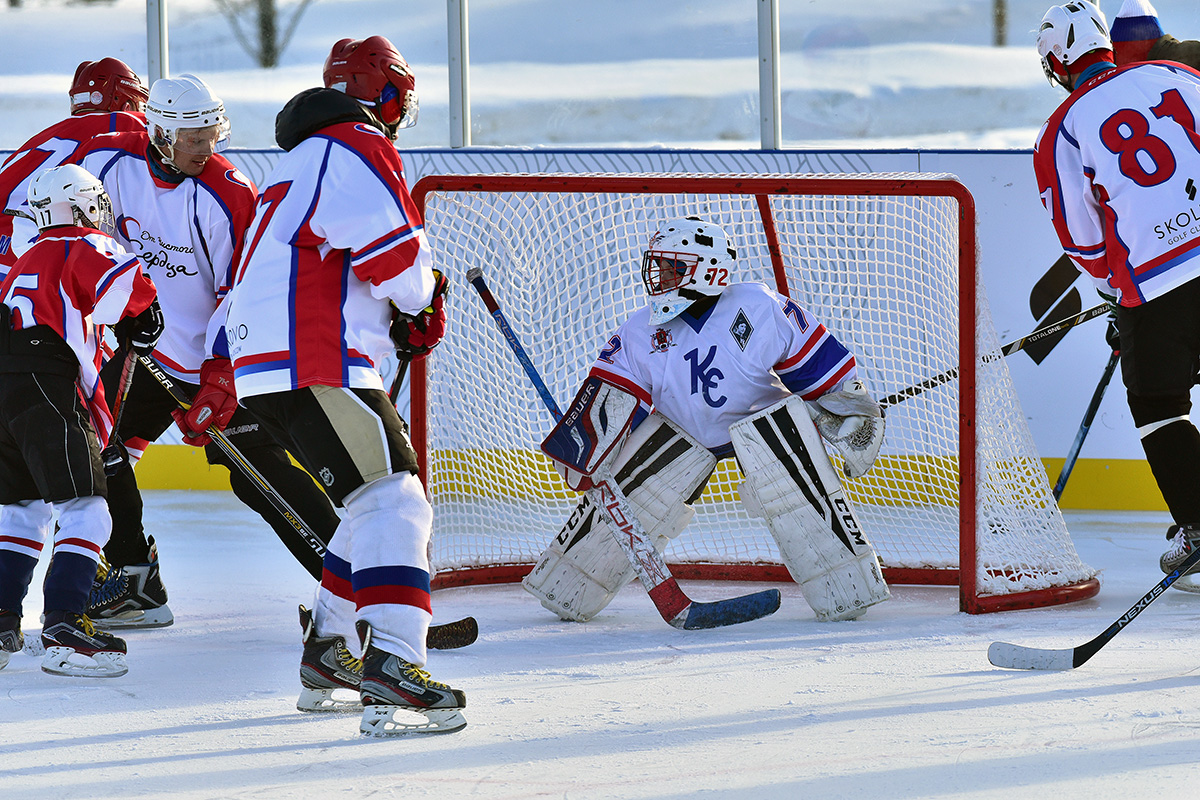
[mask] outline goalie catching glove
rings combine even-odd
[[[442,272],[434,268],[433,272],[435,283],[430,305],[418,314],[412,315],[403,312],[393,306],[393,317],[390,330],[390,336],[394,343],[397,355],[410,360],[428,354],[444,337],[446,329],[446,316],[444,308],[444,300],[449,294],[449,281]]]
[[[883,441],[885,427],[882,409],[868,394],[861,380],[854,379],[844,382],[840,388],[808,402],[808,412],[814,424],[824,439],[832,445],[843,459],[843,473],[850,478],[857,478],[867,473],[874,464]]]
[[[188,410],[176,409],[171,413],[183,434],[184,443],[202,448],[212,441],[207,429],[214,427],[218,430],[224,430],[237,408],[237,402],[232,364],[229,359],[216,357],[203,362],[200,372],[201,384]]]

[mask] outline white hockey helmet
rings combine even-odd
[[[1088,54],[1097,50],[1112,50],[1112,44],[1106,19],[1098,7],[1087,0],[1073,0],[1063,5],[1051,7],[1042,18],[1037,37],[1037,47],[1047,80],[1070,90],[1068,70]]]
[[[114,229],[111,205],[107,194],[101,181],[81,166],[70,164],[51,168],[39,174],[30,183],[27,190],[27,200],[35,221],[40,230],[58,226],[80,226],[104,231],[112,235]]]
[[[732,267],[737,255],[724,230],[695,216],[668,221],[651,236],[642,261],[642,280],[651,299],[651,325],[659,325],[676,317],[694,302],[706,296],[718,296],[731,282]]]
[[[223,103],[203,80],[191,74],[182,74],[175,78],[163,78],[153,82],[145,108],[147,129],[153,143],[168,161],[174,161],[174,150],[180,143],[179,131],[187,129],[196,130],[211,128],[211,152],[220,152],[229,145],[230,125]]]

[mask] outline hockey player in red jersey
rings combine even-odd
[[[0,518],[0,668],[22,647],[21,610],[37,560],[50,534],[53,513],[59,514],[53,536],[53,556],[44,586],[43,670],[62,675],[117,676],[126,673],[124,641],[95,628],[84,612],[101,551],[112,526],[104,500],[106,484],[100,456],[113,422],[99,378],[103,326],[114,325],[117,337],[139,352],[150,352],[164,328],[153,282],[142,272],[141,263],[112,238],[111,210],[101,182],[81,167],[66,164],[38,174],[28,189],[29,208],[41,233],[0,285]]]
[[[27,141],[0,166],[0,202],[5,210],[27,214],[26,196],[29,183],[38,172],[63,164],[83,143],[97,135],[108,132],[142,130],[145,124],[142,109],[148,95],[146,87],[127,65],[115,58],[105,58],[98,61],[84,61],[79,64],[69,91],[71,116],[47,128]],[[11,214],[0,215],[0,280],[37,235],[37,225]]]
[[[324,572],[313,613],[301,608],[303,635],[301,710],[322,710],[334,688],[358,686],[363,709],[361,730],[380,735],[406,730],[452,731],[463,727],[464,693],[432,680],[424,669],[431,612],[429,545],[432,517],[406,427],[384,389],[378,364],[393,349],[403,358],[421,357],[439,342],[444,332],[446,279],[433,269],[421,220],[406,188],[401,160],[393,144],[398,129],[416,122],[417,100],[413,75],[398,51],[383,36],[335,43],[324,68],[324,88],[306,90],[289,101],[276,119],[276,140],[286,152],[265,182],[228,301],[226,327],[240,401],[273,430],[346,513],[325,555]],[[417,712],[425,717],[414,725],[396,712]]]
[[[233,266],[254,211],[255,186],[219,153],[228,143],[230,127],[222,102],[200,78],[186,74],[156,81],[149,92],[144,130],[97,136],[72,158],[103,180],[112,202],[119,241],[141,259],[158,287],[167,329],[152,355],[166,373],[186,386],[193,400],[186,414],[146,367],[138,365],[117,436],[130,455],[129,463],[108,478],[108,499],[114,530],[104,551],[111,568],[93,594],[89,612],[99,625],[111,628],[161,627],[173,621],[158,563],[157,543],[144,532],[141,499],[133,467],[147,446],[176,421],[187,443],[205,447],[209,462],[229,466],[232,489],[242,501],[259,512],[312,574],[319,575],[320,559],[252,482],[209,439],[207,428],[228,429],[228,438],[315,531],[330,536],[338,521],[334,509],[307,474],[293,465],[283,450],[247,411],[238,410],[230,363],[217,309],[230,285]],[[101,373],[106,389],[113,391],[120,378],[124,352],[119,349]]]
[[[1041,197],[1065,252],[1094,283],[1099,292],[1116,305],[1122,371],[1128,402],[1146,457],[1175,523],[1168,530],[1171,546],[1161,559],[1161,568],[1169,574],[1200,542],[1200,433],[1189,419],[1190,395],[1200,357],[1200,209],[1194,185],[1200,174],[1200,72],[1172,61],[1134,62],[1118,68],[1104,15],[1087,0],[1078,0],[1047,10],[1036,40],[1046,77],[1070,93],[1041,130],[1035,146],[1034,167]]]

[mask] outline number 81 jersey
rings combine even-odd
[[[652,406],[708,448],[721,452],[730,442],[729,425],[794,393],[810,400],[835,389],[855,375],[855,357],[821,324],[793,301],[758,283],[738,283],[727,288],[713,305],[697,318],[687,311],[660,325],[651,325],[649,305],[631,315],[605,345],[590,372],[633,393],[646,406]]]
[[[1049,213],[1063,248],[1104,294],[1117,295],[1123,306],[1137,306],[1200,275],[1200,135],[1196,132],[1200,113],[1200,73],[1173,62],[1146,62],[1109,69],[1081,83],[1052,115],[1040,133],[1035,146],[1034,166],[1043,205]]]

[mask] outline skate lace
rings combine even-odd
[[[412,664],[408,664],[404,670],[406,677],[425,686],[436,689],[449,689],[448,685],[433,680],[428,672]]]
[[[103,584],[106,580],[111,569],[111,566],[102,551],[97,567],[97,574],[96,579],[97,583]]]
[[[335,647],[335,657],[340,667],[350,673],[361,675],[363,671],[363,660],[359,658],[354,657],[340,640]]]
[[[97,630],[92,620],[87,615],[80,615],[76,621],[78,628],[84,632],[88,637],[96,636]]]
[[[106,605],[124,594],[128,581],[123,569],[112,571],[110,566],[107,577],[97,590],[92,606]]]

